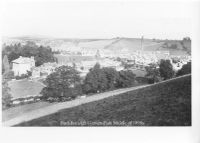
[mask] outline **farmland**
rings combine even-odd
[[[107,122],[112,121],[120,123],[134,122],[133,126],[134,125],[155,126],[191,126],[191,76],[188,76],[158,84],[141,89],[136,90],[125,93],[120,95],[89,103],[85,104],[75,107],[67,109],[61,110],[57,113],[46,116],[27,122],[20,124],[20,126],[56,126],[67,125],[64,123],[71,122],[82,122],[86,123],[97,122]],[[86,126],[89,124],[80,124]],[[112,123],[108,125],[113,125]]]

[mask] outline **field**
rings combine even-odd
[[[62,110],[56,113],[26,122],[25,122],[17,126],[63,126],[77,125],[73,124],[68,123],[82,123],[77,126],[84,126],[91,125],[98,126],[103,124],[90,124],[93,123],[111,123],[106,126],[112,125],[111,126],[123,125],[121,126],[131,125],[136,126],[140,125],[147,126],[191,126],[191,76],[187,76],[182,78],[163,83],[158,84],[148,87],[141,89],[136,90],[123,94],[114,97],[110,97],[102,100],[89,103],[85,104],[72,108]]]
[[[2,121],[6,121],[8,120],[24,114],[29,112],[35,110],[46,107],[57,103],[41,102],[36,102],[38,103],[34,103],[22,105],[16,107],[12,107],[8,109],[3,111],[2,114]]]
[[[24,79],[26,80],[15,81],[11,81],[9,82],[9,86],[11,90],[12,91],[10,91],[13,98],[13,99],[18,98],[23,98],[27,96],[28,95],[38,95],[44,86],[38,82],[31,81]]]

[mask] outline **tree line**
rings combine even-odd
[[[98,63],[90,70],[83,81],[80,76],[78,71],[76,71],[74,67],[62,66],[56,69],[56,71],[48,76],[45,81],[46,86],[41,92],[42,98],[46,100],[51,97],[53,99],[60,100],[64,99],[71,97],[75,98],[76,96],[84,94],[94,94],[116,89],[136,86],[142,83],[138,80],[137,80],[136,76],[133,72],[129,70],[117,71],[114,68],[104,67],[102,69]],[[153,83],[179,76],[186,74],[191,73],[191,63],[184,65],[176,74],[174,71],[172,65],[169,60],[161,60],[159,64],[160,65],[152,64],[146,67],[147,75],[143,78],[146,78],[148,83]]]
[[[110,68],[106,67],[102,68],[101,69],[100,64],[97,63],[94,67],[90,69],[89,73],[86,76],[84,80],[82,80],[80,76],[78,71],[76,71],[74,67],[66,66],[62,66],[56,69],[56,71],[48,76],[47,77],[45,81],[46,86],[41,92],[42,96],[43,95],[42,99],[48,99],[49,97],[58,99],[64,99],[70,97],[75,97],[82,94],[90,94],[103,92],[119,88],[130,87],[136,85],[137,85],[136,76],[133,72],[129,71],[123,71],[117,72],[114,68]]]
[[[33,56],[35,60],[35,65],[38,66],[42,65],[43,63],[52,62],[56,62],[57,60],[53,55],[53,53],[50,47],[48,45],[47,47],[43,46],[39,46],[37,45],[33,42],[28,41],[25,45],[21,45],[20,43],[12,45],[3,45],[2,56],[3,59],[4,59],[6,55],[7,60],[8,58],[8,63],[10,63],[14,60],[20,57],[21,56],[25,57],[29,57]],[[7,67],[8,66],[3,66],[2,70],[3,73]],[[5,65],[4,62],[3,65]],[[1,61],[6,61],[4,60]]]
[[[153,63],[146,67],[145,68],[147,73],[145,77],[148,79],[149,83],[153,83],[158,82],[164,80],[170,79],[174,77],[181,76],[186,74],[190,74],[191,72],[191,62],[186,63],[188,64],[183,65],[183,67],[179,70],[176,72],[175,72],[171,63],[170,60],[166,60],[162,59],[159,64],[159,65]]]

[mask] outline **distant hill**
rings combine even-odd
[[[110,97],[102,100],[89,103],[72,108],[62,110],[54,114],[43,117],[24,123],[20,124],[20,126],[59,126],[61,122],[66,122],[71,121],[76,122],[80,121],[93,122],[115,121],[128,123],[129,122],[133,122],[132,126],[133,125],[156,126],[191,126],[191,75],[183,77],[162,83],[156,84],[149,87],[144,88],[136,90],[123,94],[116,96]]]
[[[88,39],[68,38],[55,38],[44,36],[40,36],[36,35],[38,36],[32,36],[14,37],[10,38],[7,43],[10,43],[12,40],[17,42],[24,41],[32,41],[45,46],[49,46],[53,49],[60,49],[64,50],[72,48],[77,46],[85,50],[98,50],[96,49],[103,50],[108,50],[116,52],[116,53],[121,52],[122,48],[124,51],[133,52],[138,50],[142,50],[141,43],[141,38],[130,38],[120,37],[108,39]],[[191,41],[186,39],[187,40],[163,40],[147,39],[143,39],[142,46],[143,46],[143,50],[148,51],[170,51],[171,54],[178,55],[187,55],[191,53]]]
[[[124,48],[131,52],[133,51],[142,50],[141,43],[141,39],[133,38],[119,38],[121,39],[116,39],[116,41],[115,41],[109,45],[106,46],[105,49],[114,50],[118,50],[119,48],[119,50],[123,48],[124,50]],[[142,43],[143,49],[146,51],[154,51],[159,49],[160,46],[161,48],[161,43],[153,42],[152,40],[148,40],[144,39]]]

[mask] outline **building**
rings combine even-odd
[[[42,76],[44,76],[44,77],[49,75],[53,72],[55,71],[56,67],[57,67],[59,66],[55,63],[44,63],[44,64],[38,67],[34,67],[32,70],[32,78],[38,78]]]
[[[34,57],[28,58],[30,57],[24,57],[20,56],[19,58],[12,61],[12,69],[14,72],[14,76],[21,76],[23,74],[27,74],[28,71],[31,71],[32,68],[35,67],[35,62]]]

